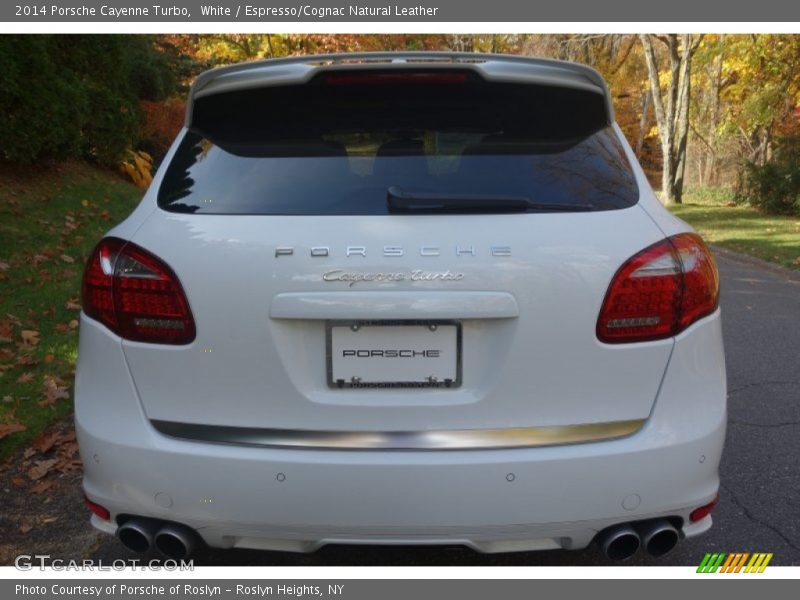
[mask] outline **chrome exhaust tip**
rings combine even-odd
[[[171,559],[178,560],[184,559],[191,555],[196,546],[198,535],[189,527],[174,523],[169,523],[162,526],[155,535],[155,546],[163,555]]]
[[[640,546],[640,537],[636,530],[629,524],[622,524],[610,528],[603,531],[598,538],[598,543],[601,550],[607,558],[616,561],[622,561],[630,559],[638,550]]]
[[[636,528],[640,536],[642,545],[649,555],[656,558],[664,556],[674,549],[678,542],[680,537],[678,530],[666,519],[654,519],[656,520],[644,521],[636,524]]]
[[[116,534],[121,543],[130,550],[139,553],[144,553],[148,551],[152,548],[154,540],[154,536],[159,527],[159,522],[145,518],[133,517],[118,527]]]

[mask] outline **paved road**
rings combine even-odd
[[[715,525],[709,534],[682,543],[674,552],[658,562],[640,553],[629,564],[697,565],[706,551],[758,551],[775,553],[773,564],[800,565],[800,275],[722,251],[717,255],[722,277],[722,301],[729,388],[729,420],[728,437],[722,465],[721,501],[714,513]],[[328,547],[310,555],[244,551],[204,551],[195,556],[195,564],[230,565],[599,565],[610,564],[594,547],[578,552],[559,551],[482,556],[464,548],[433,548]],[[90,557],[107,561],[134,557],[114,539],[95,535],[81,520],[85,515],[76,478],[61,495],[63,516],[50,526],[31,532],[25,552],[48,552],[64,558]]]

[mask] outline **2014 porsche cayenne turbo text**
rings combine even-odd
[[[347,16],[356,17],[383,16],[405,17],[436,16],[440,8],[421,5],[408,7],[388,4],[383,6],[368,6],[350,5],[334,7],[313,6],[306,4],[282,7],[270,6],[246,5],[233,8],[229,6],[210,4],[201,4],[198,8],[200,16],[261,18],[278,17],[308,17],[322,19]],[[174,5],[122,6],[101,5],[100,7],[83,5],[73,6],[40,4],[21,4],[15,6],[15,16],[68,17],[109,17],[120,20],[135,17],[175,17],[192,18],[192,12],[189,8]]]

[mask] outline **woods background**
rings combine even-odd
[[[773,213],[800,215],[800,35],[617,35],[369,35],[259,34],[255,35],[50,35],[0,36],[0,158],[5,165],[44,165],[69,159],[86,160],[123,171],[138,185],[145,186],[182,123],[185,93],[194,76],[207,68],[241,61],[314,53],[391,50],[438,50],[511,53],[578,61],[598,69],[610,85],[618,120],[664,203],[680,203],[687,184],[710,193],[727,192],[733,201],[748,204]]]

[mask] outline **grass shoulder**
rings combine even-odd
[[[800,269],[800,217],[767,215],[754,208],[735,204],[729,191],[718,188],[697,188],[687,190],[682,204],[668,206],[671,212],[691,225],[709,242],[734,251],[751,255],[790,268]]]
[[[81,163],[71,163],[52,167],[23,170],[0,164],[0,463],[43,432],[49,425],[72,410],[72,389],[77,348],[81,277],[85,261],[96,243],[109,228],[126,217],[141,198],[141,191],[116,174]]]

